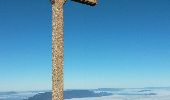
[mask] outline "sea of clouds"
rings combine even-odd
[[[114,94],[110,96],[97,97],[83,98],[64,99],[67,100],[170,100],[170,88],[143,88],[139,89],[140,88],[136,89],[124,89],[117,91],[106,91]]]
[[[99,97],[78,98],[68,99],[63,99],[66,100],[170,100],[170,88],[138,88],[122,89],[124,88],[120,89],[112,89],[114,88],[110,89],[109,88],[107,89],[98,89],[92,90],[97,93],[100,92],[105,92],[112,93],[112,95]],[[43,93],[46,91],[27,91],[23,92],[0,92],[0,100],[19,100],[28,99],[26,98],[31,97],[39,93]]]

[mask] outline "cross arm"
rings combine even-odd
[[[73,1],[84,4],[92,6],[95,6],[97,4],[97,0],[71,0]]]

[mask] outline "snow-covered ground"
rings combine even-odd
[[[144,88],[140,89],[124,89],[120,91],[108,91],[106,92],[110,92],[114,94],[110,96],[97,97],[83,98],[65,99],[66,100],[170,100],[170,90],[169,88],[165,89],[167,88],[151,89]]]

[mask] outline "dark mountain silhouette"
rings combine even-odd
[[[96,93],[92,92],[94,91],[86,90],[71,90],[67,91],[64,91],[64,99],[80,98],[91,97],[95,97],[108,96],[113,94],[110,93],[104,92]],[[52,100],[52,93],[50,92],[46,92],[44,93],[40,93],[34,96],[27,99],[28,100]]]

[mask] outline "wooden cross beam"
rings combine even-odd
[[[53,0],[51,1],[52,3],[52,100],[64,100],[64,92],[63,94],[64,88],[64,81],[63,77],[64,73],[63,69],[64,67],[64,45],[63,28],[64,24],[63,17],[63,6],[66,1],[67,0]],[[73,1],[92,6],[95,6],[97,4],[97,0],[71,0]]]

